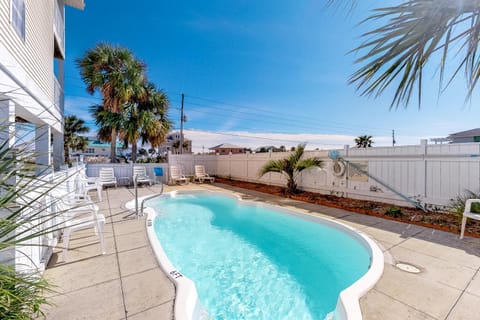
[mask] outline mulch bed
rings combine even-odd
[[[447,212],[432,211],[426,212],[416,208],[397,206],[390,204],[379,202],[347,198],[304,191],[300,191],[296,194],[285,194],[284,188],[276,186],[227,179],[217,177],[216,182],[241,188],[293,199],[305,202],[342,209],[358,213],[427,227],[457,234],[460,234],[461,218],[451,213]],[[480,222],[468,218],[465,235],[480,238]]]

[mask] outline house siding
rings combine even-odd
[[[48,98],[54,103],[54,74],[53,68],[54,46],[54,35],[53,31],[54,7],[56,0],[25,0],[26,12],[25,41],[23,41],[14,29],[10,22],[11,11],[11,0],[2,0],[0,3],[0,44],[6,48],[28,75]]]

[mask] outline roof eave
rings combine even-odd
[[[65,0],[65,4],[72,7],[82,10],[84,10],[85,6],[85,4],[84,0]]]

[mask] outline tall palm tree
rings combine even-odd
[[[171,126],[169,121],[166,116],[168,109],[168,100],[166,96],[163,92],[157,90],[153,83],[146,83],[138,94],[132,97],[131,101],[124,106],[121,129],[119,131],[119,137],[123,140],[125,145],[132,144],[132,161],[136,163],[137,146],[138,140],[141,139],[141,144],[150,143],[153,149],[163,142]]]
[[[262,176],[270,172],[275,172],[280,173],[286,176],[287,180],[287,187],[286,189],[287,193],[295,193],[297,190],[297,186],[296,179],[299,173],[306,169],[317,167],[321,168],[323,165],[323,161],[315,157],[305,159],[301,159],[304,153],[305,148],[305,144],[300,144],[287,158],[280,160],[272,160],[266,163],[259,171],[259,175]]]
[[[89,128],[85,125],[85,121],[76,117],[75,115],[69,115],[64,118],[64,149],[65,163],[71,166],[70,153],[70,149],[75,150],[80,150],[84,151],[88,143],[87,138],[77,135],[80,133],[85,133],[89,132]]]
[[[364,148],[371,147],[373,143],[372,136],[368,135],[363,135],[356,138],[355,139],[356,147],[359,148]]]
[[[87,91],[92,95],[98,91],[102,96],[103,102],[103,106],[108,112],[117,113],[121,112],[125,103],[139,90],[145,81],[144,71],[145,67],[143,63],[136,59],[131,52],[127,49],[106,44],[100,44],[94,48],[86,52],[83,57],[76,61],[77,65],[80,69],[81,76],[87,87]],[[116,162],[116,148],[117,128],[113,125],[110,129],[111,136],[110,138],[111,146],[111,162]]]
[[[421,103],[422,85],[424,70],[428,62],[433,62],[437,65],[440,89],[444,89],[454,78],[463,73],[467,82],[468,88],[466,96],[470,97],[480,77],[480,57],[477,51],[480,39],[480,0],[464,0],[460,1],[444,0],[398,0],[398,4],[375,9],[373,14],[363,22],[375,21],[375,26],[371,31],[364,34],[365,42],[352,51],[363,52],[356,62],[362,66],[351,76],[350,82],[357,84],[357,88],[362,95],[370,95],[377,96],[383,93],[388,87],[396,87],[391,107],[397,107],[402,104],[408,105],[412,96],[417,95],[419,108]],[[327,3],[346,4],[352,4],[356,0],[328,0]],[[446,75],[446,65],[453,63],[453,73]]]

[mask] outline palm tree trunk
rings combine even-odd
[[[69,167],[70,165],[70,160],[69,147],[68,143],[64,143],[64,155],[65,165],[66,163]]]
[[[136,163],[137,155],[137,148],[136,141],[132,143],[132,162],[135,163]]]
[[[111,154],[110,159],[111,157],[111,163],[116,163],[116,143],[117,133],[115,128],[112,128],[111,135]]]

